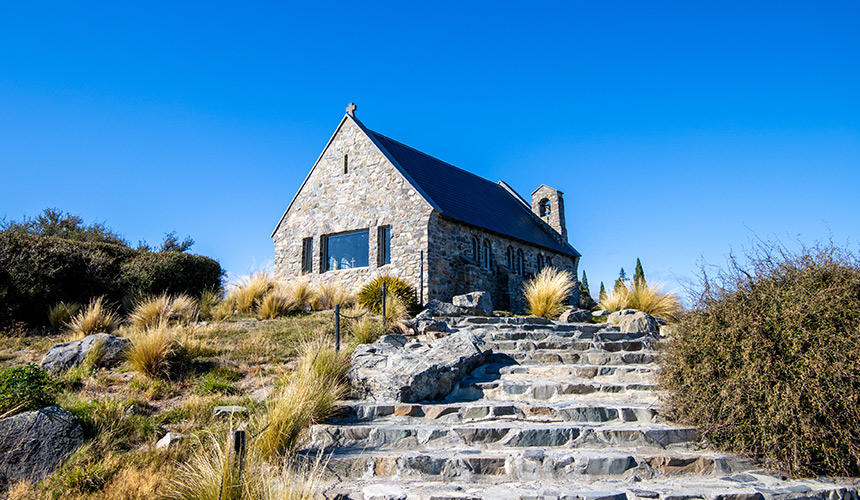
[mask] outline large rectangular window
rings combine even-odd
[[[379,266],[387,265],[391,263],[390,242],[391,230],[390,226],[380,226],[378,228],[377,243],[378,247],[377,264]]]
[[[325,236],[322,243],[323,249],[323,257],[322,262],[324,271],[367,267],[369,263],[369,230],[364,230],[352,232]]]
[[[313,252],[313,237],[309,237],[302,240],[302,254],[301,258],[302,272],[304,274],[312,272]]]

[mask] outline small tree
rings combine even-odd
[[[607,294],[604,283],[601,280],[598,302],[600,302],[601,303],[605,301],[607,297]]]
[[[641,262],[638,257],[636,261],[636,266],[634,274],[633,281],[634,286],[641,286],[646,284],[646,281],[644,271]]]
[[[178,252],[185,252],[194,244],[194,240],[188,237],[181,241],[177,238],[175,230],[165,234],[160,251],[165,252],[173,251]]]
[[[580,282],[580,295],[579,308],[586,309],[590,310],[594,308],[596,304],[590,293],[586,272],[583,270],[582,276],[582,280]]]
[[[625,271],[623,267],[619,271],[619,276],[615,282],[614,287],[614,294],[622,290],[626,289],[626,284],[627,276]]]

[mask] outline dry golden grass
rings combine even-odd
[[[286,288],[286,292],[297,309],[301,311],[305,310],[314,296],[314,293],[311,287],[308,279],[300,279]]]
[[[378,320],[372,316],[366,307],[356,304],[343,313],[348,317],[343,320],[342,326],[352,335],[351,343],[355,345],[374,342],[378,339],[382,332],[382,326]]]
[[[271,459],[288,454],[296,448],[308,427],[332,414],[336,407],[335,402],[344,397],[347,391],[344,376],[349,366],[349,357],[345,351],[336,352],[331,344],[321,339],[303,342],[295,372],[284,377],[281,389],[268,403],[265,419],[259,425],[264,429],[256,439],[256,451],[265,459]]]
[[[318,286],[311,301],[311,305],[314,310],[324,310],[333,309],[336,305],[347,306],[355,302],[355,297],[348,290],[338,283],[330,282],[332,283],[323,283]]]
[[[566,303],[574,287],[574,278],[567,270],[560,270],[550,267],[545,267],[542,271],[525,283],[524,288],[525,299],[528,303],[527,310],[529,314],[547,318],[557,317],[566,307]]]
[[[384,303],[386,304],[384,320],[387,325],[396,325],[400,323],[408,317],[408,309],[401,298],[393,294],[388,294]]]
[[[257,305],[256,310],[257,316],[261,319],[272,319],[286,315],[292,312],[296,309],[289,296],[279,288],[274,288],[263,297]]]
[[[223,321],[227,319],[233,315],[235,311],[233,303],[225,300],[221,302],[214,306],[211,310],[211,315],[213,320],[218,321]]]
[[[262,271],[253,274],[240,280],[240,282],[228,292],[226,301],[233,305],[235,309],[241,313],[250,313],[262,299],[265,295],[275,288],[276,283],[268,272]]]
[[[61,330],[66,327],[74,315],[75,315],[79,312],[81,308],[80,304],[63,302],[61,301],[49,309],[48,316],[49,323],[54,330]]]
[[[97,333],[111,333],[119,327],[120,323],[120,319],[116,312],[111,309],[106,303],[104,297],[99,297],[90,301],[84,309],[76,314],[69,322],[68,327],[69,332],[77,339],[78,339]]]
[[[599,307],[613,311],[617,311],[625,309],[636,309],[666,320],[677,320],[682,308],[679,299],[672,293],[664,293],[660,286],[652,286],[640,281],[631,288],[622,285],[610,295],[600,302]]]
[[[152,328],[161,324],[166,324],[170,306],[170,297],[163,293],[162,295],[145,298],[139,301],[135,306],[128,318],[130,323],[134,326],[141,329],[147,329]]]
[[[154,328],[138,332],[132,336],[132,347],[126,352],[127,359],[134,370],[143,375],[152,378],[167,377],[170,372],[170,362],[171,358],[179,347],[175,332],[163,324]]]

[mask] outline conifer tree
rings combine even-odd
[[[586,272],[583,270],[582,276],[582,280],[580,282],[580,297],[579,308],[586,309],[590,310],[594,308],[596,304],[593,298],[590,293]]]
[[[626,289],[626,285],[625,282],[627,279],[626,273],[623,267],[620,270],[618,279],[615,281],[614,288],[614,293],[616,293],[622,289]]]
[[[639,258],[637,258],[635,271],[634,273],[633,282],[634,286],[638,286],[645,285],[646,281],[644,271],[641,262]]]
[[[605,301],[607,297],[607,293],[603,282],[601,281],[600,285],[600,289],[598,301],[602,303],[603,302]]]

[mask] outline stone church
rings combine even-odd
[[[546,265],[568,270],[576,276],[580,255],[568,242],[562,191],[540,184],[528,202],[503,181],[489,181],[371,130],[355,117],[355,104],[351,104],[272,233],[275,249],[275,275],[286,282],[304,277],[314,283],[337,282],[354,291],[377,275],[395,275],[414,285],[422,303],[434,298],[450,302],[453,295],[479,290],[489,291],[496,309],[519,311],[523,310],[522,283]]]

